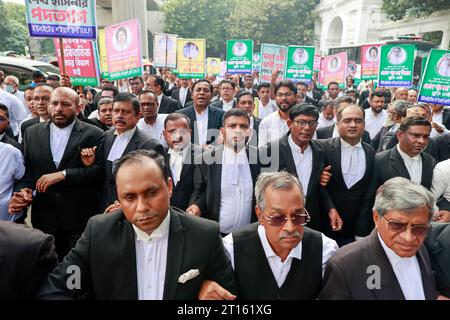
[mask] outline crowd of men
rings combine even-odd
[[[387,89],[366,81],[356,87],[351,76],[343,89],[333,81],[323,91],[314,83],[276,81],[278,70],[274,71],[271,83],[261,83],[252,75],[228,75],[219,81],[213,74],[199,80],[180,79],[166,69],[157,74],[148,74],[116,83],[103,79],[100,90],[71,88],[69,76],[48,80],[38,73],[34,74],[32,84],[20,93],[18,79],[0,72],[0,250],[4,264],[0,258],[0,298],[83,299],[395,299],[421,300],[450,298],[450,112],[441,105],[418,103],[416,91],[405,88]]]

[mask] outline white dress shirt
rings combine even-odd
[[[448,201],[450,202],[450,159],[443,161],[438,163],[435,167],[433,173],[432,185],[431,190],[435,199],[439,199],[442,196]]]
[[[26,109],[22,103],[18,98],[11,94],[5,91],[0,88],[0,103],[4,104],[8,108],[10,125],[13,132],[15,136],[19,136],[19,124],[26,118],[27,114]]]
[[[275,101],[271,100],[266,104],[268,105],[263,105],[262,101],[260,100],[257,102],[259,103],[258,108],[258,113],[257,117],[261,119],[263,119],[278,110],[278,108]]]
[[[126,148],[132,137],[136,131],[137,127],[134,127],[134,128],[124,132],[125,133],[119,134],[116,129],[114,134],[117,136],[114,141],[108,156],[107,160],[113,162],[118,159],[121,158]]]
[[[332,138],[340,137],[339,131],[337,125],[335,124],[333,128],[333,131]]]
[[[259,128],[259,138],[258,145],[259,147],[263,146],[272,141],[280,138],[287,133],[289,129],[287,125],[287,121],[283,120],[280,116],[279,112],[274,112],[268,116],[261,121]]]
[[[161,102],[164,94],[159,95],[157,96],[158,102],[158,112],[161,105]]]
[[[181,105],[184,107],[186,102],[186,99],[189,88],[187,88],[181,87],[179,91],[179,97]]]
[[[220,232],[227,234],[251,223],[251,219],[252,207],[253,183],[247,156],[245,149],[236,154],[235,152],[227,147],[224,147],[222,158],[221,191],[219,217]]]
[[[163,146],[167,146],[166,141],[163,134],[164,126],[164,122],[168,114],[158,114],[155,122],[153,125],[149,125],[149,124],[145,122],[144,118],[142,118],[138,121],[137,126],[145,135],[151,138],[158,140]]]
[[[323,112],[321,112],[319,116],[317,129],[330,126],[336,123],[336,119],[334,118],[331,120],[326,119],[323,114]]]
[[[135,239],[136,255],[137,280],[138,288],[138,300],[162,300],[163,298],[167,260],[168,242],[170,222],[170,210],[167,215],[158,228],[153,231],[150,235],[133,225],[136,237]]]
[[[15,181],[21,179],[25,172],[24,160],[21,152],[11,145],[0,142],[0,221],[16,220],[20,215],[18,214],[9,216],[8,209],[9,201],[12,195],[14,184]]]
[[[376,136],[383,126],[386,120],[388,115],[386,110],[382,110],[380,113],[376,114],[373,112],[371,107],[367,109],[365,109],[365,129],[369,132],[371,140],[372,139]]]
[[[76,120],[74,120],[73,123],[64,128],[58,128],[55,124],[51,123],[50,126],[50,143],[51,151],[56,168],[58,168],[62,158],[71,134],[75,124]]]
[[[391,249],[387,246],[378,232],[378,237],[392,267],[396,277],[403,293],[405,300],[425,300],[425,297],[420,268],[416,256],[411,257],[403,258],[399,256]]]
[[[365,173],[366,169],[366,160],[365,153],[361,141],[357,145],[352,146],[346,142],[342,139],[340,139],[341,143],[341,165],[343,177],[348,190],[355,184],[362,179]]]
[[[199,142],[197,143],[200,145],[206,145],[207,140],[208,128],[208,117],[209,107],[208,107],[202,112],[204,113],[199,114],[195,108],[194,108],[196,119],[196,120],[198,135]]]
[[[264,227],[260,225],[258,228],[258,234],[266,257],[272,271],[273,275],[276,280],[279,287],[281,287],[286,279],[291,267],[292,261],[294,258],[300,260],[302,259],[302,241],[294,248],[290,252],[287,258],[282,262],[280,257],[274,252],[267,238]],[[331,239],[322,234],[322,277],[324,274],[326,263],[338,248],[337,243]],[[223,238],[223,243],[230,261],[233,268],[235,268],[234,259],[234,250],[232,233]]]
[[[234,104],[234,99],[230,100],[232,101],[226,102],[223,100],[222,99],[223,105],[223,111],[227,112],[229,110],[233,108]]]
[[[411,157],[407,154],[403,152],[400,148],[399,144],[397,144],[397,149],[404,162],[405,166],[406,167],[410,177],[410,180],[419,184],[421,183],[422,173],[422,159],[420,154],[414,157]]]
[[[184,161],[190,148],[187,147],[182,150],[178,151],[177,151],[171,148],[169,148],[167,153],[170,155],[169,165],[171,170],[174,186],[176,186],[176,185],[180,179],[180,177]]]
[[[304,194],[306,195],[308,188],[313,166],[313,155],[311,147],[308,145],[306,149],[302,152],[300,147],[296,144],[294,142],[290,134],[287,141],[288,142],[292,151],[292,155],[295,163],[297,174],[302,186]]]

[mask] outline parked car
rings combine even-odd
[[[19,80],[20,85],[18,90],[23,90],[32,83],[32,79],[31,75],[33,71],[38,70],[44,73],[45,76],[52,74],[60,75],[60,72],[58,68],[48,63],[42,62],[40,61],[8,57],[0,57],[0,68],[4,71],[5,75],[12,75],[16,76]]]

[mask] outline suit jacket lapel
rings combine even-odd
[[[214,110],[209,106],[208,107],[208,124],[207,128],[209,129],[211,128],[215,128],[215,120],[216,114]],[[209,141],[210,139],[209,134],[207,140]]]
[[[333,163],[331,164],[332,168],[332,172],[335,176],[336,181],[339,183],[346,188],[347,188],[343,175],[342,171],[341,158],[341,147],[340,138],[333,138],[331,141],[331,145],[333,149],[331,153]]]
[[[185,236],[185,229],[181,222],[177,212],[170,208],[170,222],[167,255],[167,262],[163,298],[165,300],[172,300],[176,298],[176,291],[178,284],[178,279],[181,274],[187,270],[181,270],[181,267],[183,259]]]
[[[55,172],[57,170],[56,166],[53,160],[53,157],[51,149],[50,138],[50,122],[48,122],[43,126],[41,127],[40,134],[41,136],[39,140],[42,142],[42,149],[43,147],[42,154],[47,158],[47,162],[52,168]]]
[[[223,146],[219,146],[214,150],[213,155],[216,160],[211,168],[211,181],[208,181],[208,184],[211,183],[213,187],[214,192],[213,196],[216,197],[215,205],[215,209],[213,215],[217,212],[217,216],[212,218],[219,222],[219,216],[218,216],[220,208],[221,181],[222,175],[222,166]],[[206,196],[212,196],[207,194]]]
[[[421,156],[422,162],[422,167],[421,184],[425,187],[429,189],[430,189],[432,184],[433,170],[433,164],[430,160],[429,162],[429,157],[425,157],[424,153],[422,152]]]
[[[395,146],[391,149],[390,158],[390,162],[395,171],[401,176],[410,179],[410,176],[405,164],[402,158],[397,149],[397,146]]]
[[[122,155],[122,156],[127,154],[130,152],[138,149],[138,145],[140,140],[140,133],[138,128],[136,128],[136,130],[126,147]]]
[[[353,185],[350,189],[357,187],[357,186],[365,181],[369,178],[368,175],[370,175],[372,171],[371,169],[372,169],[374,158],[372,155],[372,154],[363,141],[362,144],[363,150],[365,155],[366,167],[363,177]]]
[[[397,300],[400,298],[404,300],[405,299],[399,283],[395,275],[394,271],[390,262],[378,238],[378,234],[375,228],[369,236],[368,248],[365,251],[365,253],[368,258],[368,263],[373,265],[377,265],[380,269],[381,280],[381,289],[373,289],[372,292],[378,300]]]
[[[123,220],[119,221],[117,226],[118,238],[117,236],[118,242],[117,247],[121,257],[121,265],[123,269],[122,278],[115,279],[123,283],[117,286],[124,290],[122,296],[134,300],[138,300],[138,289],[137,276],[136,259],[135,236],[132,226],[124,217]]]
[[[324,158],[323,153],[320,152],[315,145],[312,140],[309,145],[312,151],[312,169],[308,187],[307,190],[306,197],[310,196],[313,186],[316,185],[316,181],[318,182],[322,171],[324,162]]]
[[[288,140],[288,136],[290,135],[285,135],[280,141],[280,158],[282,157],[284,160],[287,171],[293,174],[298,177],[297,169],[295,163],[292,153],[293,152],[290,146]]]
[[[76,157],[79,156],[80,148],[76,148],[77,145],[79,145],[79,141],[82,135],[82,129],[83,125],[81,121],[77,119],[75,120],[75,124],[71,133],[62,158],[58,169],[60,168],[64,168],[65,165],[68,160],[74,156]],[[73,155],[73,152],[75,152],[75,155]]]
[[[436,300],[436,288],[435,284],[434,271],[432,271],[431,266],[428,262],[427,264],[428,259],[426,258],[427,252],[424,246],[421,246],[417,252],[416,256],[420,269],[423,287],[424,295],[426,300]]]

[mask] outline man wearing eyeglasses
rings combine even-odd
[[[224,245],[234,270],[238,286],[238,299],[249,300],[306,300],[316,299],[321,287],[322,278],[326,262],[336,252],[337,246],[335,241],[318,232],[306,227],[310,217],[304,206],[305,200],[301,185],[297,179],[286,171],[270,173],[262,173],[258,178],[255,189],[256,201],[256,212],[259,223],[255,223],[234,232],[223,239]],[[199,298],[224,299],[230,296],[228,292],[214,282],[206,281],[203,285]]]
[[[307,227],[319,231],[323,231],[323,223],[330,223],[322,218],[322,203],[328,199],[326,195],[326,190],[320,186],[320,180],[322,172],[326,166],[326,158],[324,149],[320,143],[312,139],[318,124],[319,114],[317,110],[313,105],[307,104],[295,105],[289,114],[288,126],[290,131],[276,142],[260,148],[260,157],[267,155],[271,162],[264,163],[264,170],[277,171],[285,170],[297,177],[306,193],[306,207],[311,216],[311,220]],[[338,223],[337,216],[330,217],[330,221],[337,229]]]
[[[324,278],[324,284],[318,299],[371,300],[433,300],[437,298],[434,276],[427,251],[422,245],[430,227],[430,221],[433,214],[434,199],[429,190],[400,176],[386,181],[377,194],[373,211],[373,220],[376,227],[368,237],[339,249],[332,258],[328,260]]]

